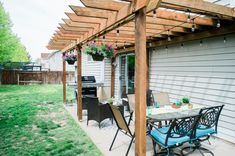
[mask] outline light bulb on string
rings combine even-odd
[[[102,38],[103,45],[105,42],[105,34]]]
[[[153,12],[153,18],[157,18],[156,9],[154,9]]]
[[[193,33],[195,30],[195,28],[194,19],[193,22],[191,30]]]
[[[188,14],[187,21],[189,24],[191,21],[190,9],[187,9]]]
[[[120,33],[119,29],[117,29],[116,36],[120,37],[119,36],[119,32]]]
[[[168,31],[168,41],[171,41],[171,38],[169,34],[169,29]]]
[[[221,24],[220,25],[220,20],[218,18],[217,22],[216,26],[218,27],[216,28],[220,28]]]
[[[182,44],[181,42],[181,48],[185,47],[184,46],[183,42]]]
[[[188,15],[187,22],[190,23],[191,19],[190,12]]]
[[[200,40],[200,46],[202,46],[203,42],[204,41]]]

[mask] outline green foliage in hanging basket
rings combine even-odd
[[[85,48],[85,53],[89,55],[100,55],[106,58],[110,58],[109,59],[113,57],[114,55],[114,47],[113,49],[112,45],[107,44],[103,44],[99,46],[94,43],[90,44]]]

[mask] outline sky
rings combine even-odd
[[[26,48],[33,60],[34,60],[40,57],[40,53],[51,52],[46,47],[50,39],[57,28],[58,24],[63,22],[61,18],[69,18],[63,12],[72,12],[68,5],[72,5],[83,6],[79,0],[0,0],[3,4],[5,11],[9,13],[13,26],[12,31],[20,38],[22,43]]]

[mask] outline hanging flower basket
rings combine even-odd
[[[67,63],[70,65],[74,65],[75,61],[76,60],[67,60]]]
[[[103,61],[104,57],[103,55],[96,54],[92,54],[94,55],[91,55],[94,61]]]
[[[66,60],[69,65],[73,65],[77,60],[77,56],[73,54],[66,54],[64,56],[63,54],[63,59],[65,62]]]
[[[93,43],[89,45],[88,45],[85,50],[85,53],[92,56],[93,60],[96,61],[103,61],[104,58],[109,58],[109,59],[113,57],[114,53],[114,48],[111,46],[113,45],[103,44],[99,46],[94,43]]]

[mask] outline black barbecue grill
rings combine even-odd
[[[95,76],[82,76],[82,95],[84,96],[88,96],[86,95],[90,96],[94,96],[97,97],[97,88],[95,84],[96,84],[96,81]]]

